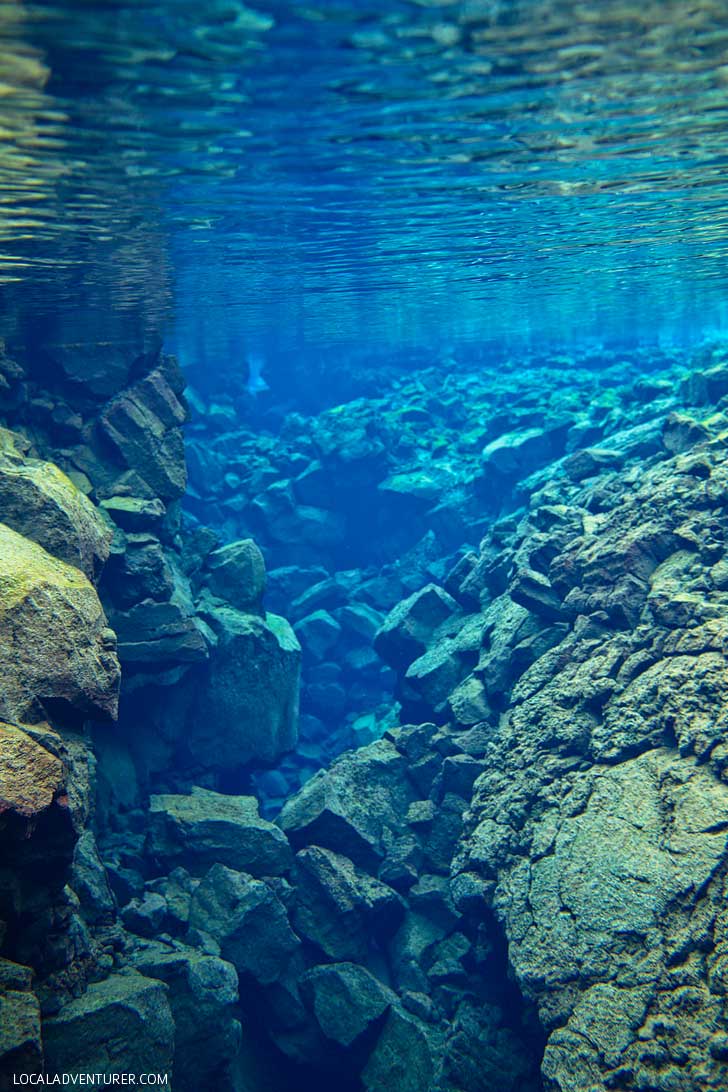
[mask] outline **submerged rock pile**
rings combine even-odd
[[[0,1043],[3,1072],[170,1071],[174,1089],[221,1087],[246,1092],[300,1088],[418,1092],[721,1091],[728,1082],[725,890],[728,825],[725,656],[728,638],[728,364],[718,348],[687,366],[626,383],[571,424],[558,444],[538,438],[534,422],[486,443],[471,501],[482,500],[484,535],[473,549],[448,547],[402,579],[395,566],[311,571],[302,587],[293,564],[273,568],[275,595],[287,590],[311,685],[333,687],[330,668],[356,648],[341,635],[356,615],[362,647],[388,671],[398,703],[381,738],[337,758],[286,799],[274,822],[240,786],[244,764],[274,757],[294,742],[298,641],[286,622],[263,611],[265,569],[259,549],[239,528],[224,547],[205,529],[166,530],[114,553],[120,537],[92,501],[48,462],[49,449],[28,433],[2,436],[0,478],[17,475],[36,516],[28,520],[8,489],[0,532],[0,633],[6,670],[0,691],[0,815],[3,831],[0,895]],[[143,605],[182,602],[205,647],[205,660],[142,658],[149,631],[130,624],[118,646],[125,680],[117,728],[87,722],[115,716],[120,672],[103,607],[109,581],[117,582],[109,620]],[[259,775],[268,803],[286,793],[286,766]],[[368,603],[361,588],[389,584],[393,602]],[[132,562],[137,545],[162,563]],[[175,588],[154,582],[167,565]]]

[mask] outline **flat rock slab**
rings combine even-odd
[[[292,853],[288,841],[280,828],[260,817],[256,798],[248,796],[228,796],[195,787],[190,795],[157,795],[150,798],[150,826],[147,851],[167,870],[182,865],[199,876],[217,863],[257,876],[282,874],[292,866]]]

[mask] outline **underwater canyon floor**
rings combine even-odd
[[[677,1092],[728,1088],[726,982],[728,527],[728,347],[718,342],[695,347],[533,354],[509,361],[434,360],[393,376],[354,375],[345,398],[300,411],[275,390],[261,396],[206,386],[159,349],[123,360],[99,347],[37,354],[9,344],[0,357],[0,801],[0,1063],[7,1088],[17,1073],[167,1073],[175,1092],[207,1087],[249,1092],[302,1088],[415,1092],[590,1092],[602,1089]]]

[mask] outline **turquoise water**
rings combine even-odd
[[[236,367],[247,350],[276,354],[483,344],[659,341],[670,344],[723,328],[725,321],[728,8],[721,4],[441,0],[300,4],[264,0],[250,8],[234,0],[198,5],[182,0],[154,4],[128,1],[104,4],[0,3],[2,275],[7,319],[28,314],[66,332],[83,303],[87,328],[142,314],[147,330],[161,327],[188,366]]]

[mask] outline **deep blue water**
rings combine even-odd
[[[501,346],[684,341],[725,328],[727,8],[718,2],[625,4],[595,0],[372,0],[368,2],[260,3],[110,2],[0,4],[2,271],[6,319],[30,314],[58,336],[68,336],[82,311],[85,330],[104,329],[112,336],[132,320],[164,334],[192,371],[240,369],[249,351],[262,353],[271,368],[292,360],[448,350],[463,343]]]

